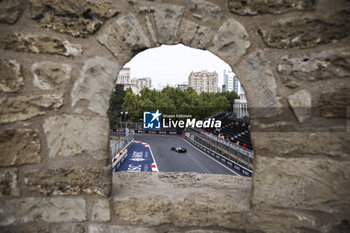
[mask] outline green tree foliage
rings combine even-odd
[[[235,92],[213,93],[207,93],[203,92],[199,96],[191,87],[184,91],[178,88],[166,87],[161,91],[151,90],[147,88],[142,89],[139,95],[133,94],[131,89],[128,89],[122,97],[123,103],[121,104],[117,101],[112,101],[112,100],[117,92],[115,91],[112,96],[111,105],[117,103],[118,106],[110,106],[109,114],[111,121],[115,119],[120,119],[120,110],[128,111],[128,121],[139,121],[142,117],[143,111],[155,111],[158,109],[162,114],[171,115],[179,114],[192,115],[193,118],[202,119],[206,117],[222,111],[232,111],[232,106],[234,102],[234,99],[239,98]],[[111,123],[111,127],[115,126],[115,121]]]
[[[109,118],[110,126],[110,128],[115,128],[116,124],[120,121],[120,113],[122,109],[122,105],[124,101],[125,92],[124,90],[124,86],[119,84],[117,84],[114,89],[111,96],[110,101],[109,109],[107,113]]]

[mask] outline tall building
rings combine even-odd
[[[193,88],[199,95],[202,92],[209,92],[216,93],[218,88],[218,76],[217,72],[210,72],[203,70],[204,71],[196,72],[191,72],[188,78],[188,87],[189,87]]]
[[[122,68],[119,72],[116,82],[116,84],[129,84],[130,82],[130,68]]]
[[[223,79],[224,79],[223,82],[224,84],[222,85],[225,85],[225,89],[223,89],[223,93],[224,91],[228,91],[230,92],[234,90],[236,91],[234,92],[238,92],[235,90],[235,80],[238,80],[236,76],[232,71],[228,71],[224,70]]]
[[[246,97],[245,92],[240,82],[238,80],[237,85],[237,93],[240,98],[236,100],[235,101],[233,107],[233,112],[235,112],[236,113],[238,118],[241,118],[246,116],[249,117],[247,100]]]
[[[141,90],[146,87],[149,89],[151,89],[152,85],[152,81],[151,78],[147,77],[145,78],[143,78],[137,79],[137,86],[139,89],[140,90]]]

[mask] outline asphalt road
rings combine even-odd
[[[150,145],[159,170],[161,172],[195,172],[202,173],[221,174],[225,174],[236,175],[234,172],[207,155],[197,149],[190,144],[181,137],[179,136],[153,135],[147,135],[135,134],[134,139],[140,141],[147,143]],[[187,149],[187,153],[178,153],[169,149],[172,147],[179,147],[183,147]]]

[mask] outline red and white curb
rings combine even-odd
[[[151,165],[152,169],[152,172],[159,172],[159,171],[155,162]]]
[[[152,172],[159,172],[156,162],[154,157],[150,146],[149,145],[149,144],[139,141],[134,141],[137,143],[143,144],[144,146],[149,148],[150,152],[154,162],[151,164],[152,170]]]

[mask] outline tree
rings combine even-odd
[[[107,113],[109,118],[110,126],[111,129],[113,129],[117,126],[116,125],[120,120],[120,112],[122,109],[122,105],[124,101],[125,92],[124,90],[124,86],[125,85],[117,84],[114,89],[111,96],[110,101],[109,108]]]

